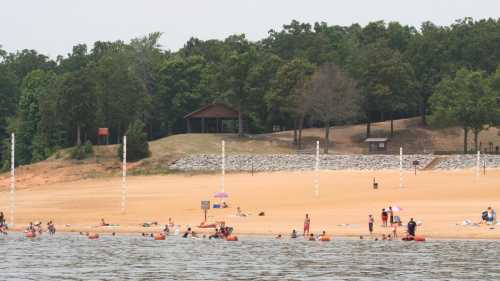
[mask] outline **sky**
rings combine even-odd
[[[53,58],[59,55],[67,55],[75,44],[86,43],[91,48],[93,42],[122,40],[126,42],[133,38],[142,36],[155,31],[163,32],[161,42],[162,48],[174,51],[182,47],[189,38],[194,37],[204,40],[211,39],[223,39],[232,34],[245,33],[250,40],[259,40],[265,37],[270,29],[277,30],[294,19],[304,22],[326,22],[330,25],[349,25],[356,23],[363,25],[375,20],[395,21],[417,27],[424,21],[431,21],[439,25],[450,25],[457,19],[468,17],[476,19],[500,17],[500,0],[361,0],[219,0],[93,0],[0,0],[0,44],[4,50],[11,52],[23,49],[34,49]]]

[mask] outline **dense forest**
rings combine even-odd
[[[8,161],[9,133],[15,131],[17,138],[17,164],[25,164],[45,159],[57,149],[87,142],[97,143],[97,127],[109,127],[111,134],[110,143],[118,143],[130,124],[138,121],[143,122],[148,139],[154,139],[185,131],[184,115],[208,103],[223,102],[239,110],[249,133],[269,132],[277,126],[297,131],[304,126],[333,126],[350,122],[366,122],[369,137],[371,122],[420,115],[422,126],[459,126],[476,138],[482,129],[500,124],[500,19],[475,20],[466,17],[449,26],[437,26],[427,21],[418,28],[397,23],[373,22],[366,25],[332,26],[325,23],[310,24],[293,21],[279,30],[270,30],[267,37],[257,42],[248,41],[244,35],[233,35],[223,40],[200,40],[193,37],[177,52],[163,50],[158,42],[162,33],[154,33],[126,42],[95,42],[92,47],[82,44],[74,46],[71,53],[54,60],[34,50],[25,50],[9,53],[0,49],[0,147],[2,158]],[[300,144],[300,131],[295,142]]]

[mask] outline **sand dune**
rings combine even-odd
[[[314,172],[285,172],[250,174],[226,174],[225,186],[230,195],[228,202],[232,208],[209,210],[209,221],[224,220],[235,227],[237,234],[287,234],[294,228],[301,231],[304,214],[309,213],[312,219],[312,231],[316,233],[324,230],[335,235],[367,235],[367,214],[373,214],[376,219],[376,234],[387,233],[387,229],[379,227],[381,208],[396,204],[404,210],[399,214],[405,222],[411,217],[424,223],[417,231],[429,237],[440,238],[487,238],[500,239],[500,225],[494,231],[486,227],[465,227],[456,225],[467,219],[478,222],[481,211],[489,205],[500,208],[500,169],[490,171],[476,179],[474,170],[450,171],[423,171],[414,176],[412,172],[404,172],[404,189],[399,188],[399,171],[362,172],[358,171],[325,171],[320,173],[320,197],[314,195]],[[138,225],[146,221],[157,221],[164,224],[170,216],[181,225],[197,225],[203,217],[199,201],[207,199],[214,201],[212,194],[220,189],[221,177],[217,175],[169,175],[165,176],[143,176],[129,177],[127,214],[120,214],[121,198],[121,178],[86,180],[23,188],[17,191],[17,208],[16,219],[18,227],[23,227],[30,221],[54,219],[59,230],[74,231],[108,231],[131,232],[151,231],[155,228],[144,229]],[[0,193],[0,208],[9,220],[9,199],[8,186],[4,185]],[[119,228],[93,229],[101,217],[112,223],[121,224]],[[237,205],[250,214],[245,218],[234,216]],[[371,189],[374,176],[381,187],[377,190]],[[255,214],[263,210],[267,215],[261,218]]]

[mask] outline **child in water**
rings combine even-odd
[[[313,233],[312,233],[309,235],[309,239],[307,240],[312,241],[316,241],[316,239]]]

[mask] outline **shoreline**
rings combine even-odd
[[[320,191],[315,195],[315,172],[276,172],[251,174],[245,173],[228,173],[225,178],[225,191],[230,194],[228,199],[229,209],[209,209],[207,222],[225,221],[226,225],[234,227],[236,235],[263,235],[272,237],[278,234],[287,235],[294,229],[301,233],[305,214],[309,214],[311,218],[311,232],[317,234],[324,230],[335,237],[368,237],[367,219],[370,213],[375,219],[375,235],[389,234],[389,229],[380,227],[380,209],[398,205],[403,210],[395,214],[401,217],[404,225],[397,231],[401,237],[407,222],[411,217],[422,225],[417,227],[417,233],[431,239],[500,239],[500,225],[495,225],[494,231],[486,227],[464,226],[460,225],[466,220],[478,223],[482,211],[489,206],[500,210],[500,190],[498,186],[500,175],[500,168],[476,177],[474,170],[445,171],[421,171],[415,176],[412,172],[404,171],[404,188],[399,187],[399,171],[320,171],[318,175]],[[186,225],[191,225],[196,232],[210,232],[211,230],[195,228],[204,218],[199,202],[206,200],[217,203],[221,200],[213,198],[214,193],[221,190],[221,175],[164,175],[160,176],[134,176],[127,179],[128,190],[125,215],[121,213],[122,186],[120,178],[93,179],[21,188],[16,193],[15,230],[22,231],[30,221],[41,221],[45,223],[52,219],[58,232],[140,233],[158,231],[162,226],[146,228],[140,226],[145,222],[167,222],[170,218],[184,230]],[[4,212],[6,220],[10,221],[9,190],[7,185],[0,190],[0,211]],[[114,228],[92,227],[97,226],[102,217],[108,223],[120,225]],[[248,217],[236,216],[238,206]],[[373,179],[379,184],[378,189],[373,189]],[[266,216],[257,216],[262,211]]]
[[[93,233],[108,235],[117,234],[115,235],[139,236],[143,233],[161,233],[163,228],[158,226],[142,228],[140,227],[127,227],[120,229],[120,226],[112,227],[89,226],[85,227],[58,228],[56,224],[56,233],[68,234]],[[500,241],[500,237],[482,237],[451,235],[426,235],[426,233],[417,233],[418,236],[423,236],[427,239],[434,240],[469,240],[473,241],[477,240],[494,241]],[[338,238],[345,239],[353,239],[362,240],[358,238],[362,235],[364,240],[371,240],[374,238],[380,238],[384,234],[388,235],[388,232],[383,233],[379,232],[375,232],[371,235],[364,233],[359,234],[351,233],[335,234],[335,232],[327,231],[328,234],[334,239]],[[269,233],[247,232],[238,232],[236,229],[233,235],[245,237],[259,237],[275,239],[278,234],[282,235],[284,239],[287,239],[290,233],[276,232]],[[203,235],[212,234],[215,230],[212,228],[198,228],[195,226],[189,226],[198,234]],[[24,228],[15,227],[13,230],[9,229],[8,233],[24,234]],[[395,240],[401,240],[403,233],[398,232],[398,238]],[[49,235],[44,228],[43,236],[49,236]],[[183,227],[179,233],[181,233],[187,228]],[[304,237],[299,232],[298,237]],[[319,230],[318,233],[310,232],[316,234],[322,233]],[[179,236],[181,235],[170,235],[168,236]]]
[[[449,236],[427,236],[423,235],[426,239],[428,241],[500,241],[500,238],[463,237]],[[247,237],[268,239],[277,240],[295,240],[286,235],[282,235],[284,236],[280,239],[275,238],[277,234],[255,233],[242,233],[236,232],[233,234],[241,238]],[[363,239],[359,239],[360,235],[336,235],[329,233],[333,240],[339,239],[342,240],[361,240],[374,241],[373,238],[380,238],[380,235],[375,235],[371,236],[367,235],[363,235]],[[76,235],[80,236],[80,232],[96,233],[103,236],[112,236],[113,231],[97,231],[63,230],[57,230],[55,237],[59,234],[68,235]],[[141,237],[141,233],[156,233],[160,232],[160,230],[139,232],[135,231],[114,231],[116,235],[114,236]],[[17,229],[12,231],[8,231],[9,234],[13,233],[17,235],[21,235],[25,232]],[[388,241],[401,241],[401,237],[399,235],[398,238],[394,240],[385,240]],[[182,237],[179,235],[167,235],[167,237]],[[299,240],[304,237],[300,235],[295,239]],[[51,236],[45,232],[41,236]],[[196,232],[199,234],[208,234],[204,232]],[[385,241],[380,239],[377,241]]]

